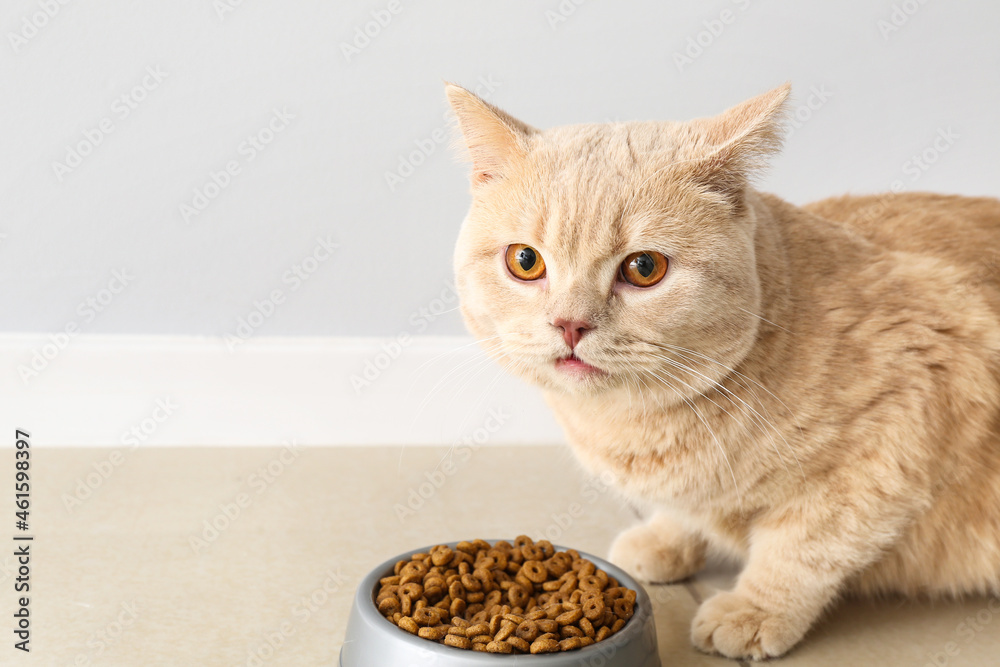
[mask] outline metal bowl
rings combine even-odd
[[[426,553],[432,547],[428,546],[393,557],[371,571],[361,582],[355,596],[340,657],[340,667],[472,667],[485,666],[500,667],[513,665],[523,667],[661,667],[651,603],[648,595],[639,583],[620,569],[604,560],[582,552],[581,556],[590,560],[625,586],[636,591],[637,595],[634,614],[621,631],[602,641],[577,650],[539,655],[507,655],[482,653],[450,647],[414,636],[395,626],[378,612],[374,600],[380,579],[392,575],[395,563],[422,552]]]

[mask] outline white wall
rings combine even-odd
[[[27,375],[0,374],[0,448],[13,445],[14,429],[29,431],[37,444],[68,446],[113,446],[130,453],[135,447],[155,445],[275,445],[281,443],[308,445],[465,445],[473,449],[490,444],[541,444],[561,442],[562,436],[538,391],[507,375],[465,338],[423,336],[392,343],[371,339],[260,337],[232,349],[216,338],[82,335],[63,348],[51,340],[39,346],[34,336],[0,336],[0,359],[10,358],[26,346],[37,346],[43,363],[28,362]]]
[[[814,88],[831,94],[793,136],[764,186],[798,203],[836,193],[883,191],[897,178],[908,188],[998,195],[1000,76],[1000,5],[986,0],[964,3],[851,0],[836,3],[747,0],[684,2],[393,0],[399,14],[388,14],[389,0],[367,2],[195,0],[165,2],[6,0],[0,10],[0,120],[0,285],[0,331],[48,333],[75,322],[84,333],[225,335],[276,289],[285,298],[255,334],[392,336],[400,332],[457,334],[463,331],[456,312],[432,319],[418,313],[447,288],[453,239],[467,204],[464,166],[455,163],[444,141],[442,78],[485,89],[491,98],[537,126],[612,119],[680,119],[709,114],[788,79],[795,84],[796,105],[809,102]],[[242,170],[208,207],[186,225],[178,208],[231,160]],[[60,179],[53,165],[106,118],[113,128],[81,165]],[[300,287],[285,274],[315,251],[318,236],[341,245]],[[949,127],[959,137],[926,173],[905,164]],[[240,148],[247,136],[266,128],[276,108],[295,117],[257,154]],[[392,18],[349,62],[342,49],[376,12]],[[421,143],[434,153],[392,190],[384,178]],[[130,112],[117,98],[142,84],[147,67],[166,73]],[[98,297],[121,268],[131,280],[100,312],[79,304]],[[59,9],[25,44],[11,42],[44,4]],[[674,55],[699,38],[708,45],[689,65],[677,67]],[[902,26],[883,36],[878,23],[894,19]]]
[[[578,0],[446,1],[197,0],[141,1],[4,0],[0,13],[0,328],[0,434],[27,427],[45,444],[123,444],[134,428],[153,428],[142,444],[266,444],[289,440],[322,444],[455,442],[481,428],[493,408],[512,415],[489,442],[541,442],[562,437],[536,394],[473,355],[463,339],[423,337],[463,333],[450,283],[452,242],[467,205],[465,166],[455,163],[448,146],[442,79],[462,82],[537,126],[618,119],[682,119],[709,114],[791,79],[798,124],[763,186],[797,203],[845,192],[882,192],[899,180],[903,188],[1000,196],[996,156],[1000,154],[1000,5],[994,2],[714,0],[710,2]],[[231,172],[203,211],[185,216],[181,209],[228,167]],[[372,363],[385,362],[372,385],[357,389],[355,379]],[[161,399],[181,406],[162,422],[152,420]],[[385,339],[409,340],[386,362]],[[74,149],[88,154],[63,168]],[[386,181],[404,163],[401,181]],[[271,142],[255,149],[248,136]],[[926,151],[926,169],[913,160]]]

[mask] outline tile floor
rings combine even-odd
[[[10,631],[0,651],[1,665],[336,665],[355,585],[372,566],[400,552],[422,545],[480,536],[547,535],[564,544],[603,555],[615,532],[635,519],[612,495],[586,485],[565,449],[556,447],[479,449],[467,460],[456,457],[454,475],[427,476],[445,456],[444,448],[384,448],[234,449],[141,449],[112,456],[112,450],[35,448],[32,529],[32,652],[28,656],[14,649]],[[780,664],[786,666],[1000,666],[1000,615],[987,599],[972,599],[958,604],[847,603],[837,608]],[[687,584],[651,587],[664,666],[734,665],[739,663],[698,653],[688,644],[688,627],[699,600],[732,582],[733,572],[712,569]],[[10,620],[15,602],[13,555],[0,555],[0,614]]]

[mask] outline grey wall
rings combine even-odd
[[[456,312],[435,317],[420,310],[447,305],[452,241],[467,205],[465,172],[448,151],[441,79],[476,88],[535,126],[618,119],[681,119],[711,113],[790,79],[802,120],[763,186],[797,203],[837,193],[886,191],[896,179],[906,188],[999,196],[1000,4],[989,2],[715,0],[711,2],[514,1],[510,2],[381,0],[369,2],[193,0],[167,2],[8,0],[0,11],[5,40],[0,46],[0,331],[49,333],[72,325],[91,333],[232,334],[258,301],[277,293],[279,303],[255,320],[254,334],[365,335],[462,332]],[[240,170],[201,213],[186,222],[180,208],[229,164]],[[268,127],[275,109],[293,115],[260,151],[243,142]],[[86,136],[101,139],[71,172],[56,166]],[[391,188],[385,178],[421,146],[431,154]],[[316,270],[303,283],[287,272],[303,262]],[[374,35],[349,54],[344,48],[367,26]],[[328,258],[315,239],[328,236],[340,247]],[[924,151],[934,163],[924,168],[912,160]],[[372,11],[387,24],[376,31]],[[689,48],[690,63],[676,59]]]

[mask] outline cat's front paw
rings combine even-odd
[[[810,624],[784,614],[766,611],[755,605],[743,594],[732,592],[720,592],[703,603],[695,616],[692,627],[692,642],[699,649],[708,653],[718,653],[730,658],[759,660],[781,656],[793,647],[804,636]]]
[[[680,531],[678,527],[654,519],[650,523],[637,526],[622,532],[612,544],[609,557],[611,561],[641,581],[656,583],[667,583],[682,580],[694,574],[704,566],[706,549],[704,540]]]

